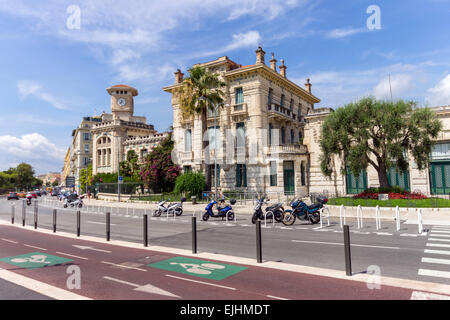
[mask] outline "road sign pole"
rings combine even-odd
[[[345,258],[346,274],[347,276],[351,276],[352,274],[351,259],[350,240],[349,226],[348,225],[344,225],[344,244]]]
[[[81,219],[81,215],[80,211],[77,211],[77,237],[81,236],[80,235],[80,227]]]
[[[257,259],[257,263],[262,263],[262,247],[261,228],[261,222],[262,221],[258,220],[256,222],[256,243]]]
[[[53,232],[56,233],[57,216],[57,209],[53,209]]]
[[[110,212],[107,212],[106,215],[106,241],[110,241]]]
[[[192,253],[195,254],[197,253],[197,231],[196,218],[194,215],[192,218]]]
[[[143,238],[144,236],[143,242],[145,247],[149,246],[148,245],[148,215],[144,215],[143,218],[144,218],[143,225]]]

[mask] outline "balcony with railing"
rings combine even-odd
[[[231,106],[231,108],[230,112],[232,116],[239,115],[247,114],[248,112],[248,108],[247,103],[242,103],[240,104],[236,104]]]
[[[194,155],[193,151],[186,151],[184,152],[179,152],[179,157],[181,162],[188,162],[193,161],[193,157]]]
[[[297,119],[297,115],[293,113],[290,108],[287,108],[274,103],[269,103],[268,106],[269,118],[280,118],[285,120],[287,119],[291,120],[295,120]]]
[[[306,154],[308,151],[306,146],[301,144],[286,144],[282,145],[270,145],[267,151],[271,154]]]

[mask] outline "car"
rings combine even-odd
[[[55,190],[54,189],[51,193],[52,198],[54,196],[58,196],[59,194],[59,192]]]
[[[11,199],[19,200],[19,198],[16,192],[10,192],[7,197],[7,200],[13,200]]]
[[[29,192],[32,196],[33,198],[37,199],[37,197],[38,197],[36,192],[34,191],[30,192]]]

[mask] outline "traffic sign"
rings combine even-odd
[[[123,176],[120,176],[118,177],[119,183],[123,183]]]
[[[57,265],[73,261],[69,259],[61,257],[51,255],[39,252],[34,252],[21,255],[4,258],[0,259],[0,261],[19,267],[27,269],[34,269],[49,266]]]
[[[222,280],[247,269],[247,267],[238,266],[202,260],[180,257],[176,257],[150,264],[147,266],[170,271],[171,271],[213,280]]]

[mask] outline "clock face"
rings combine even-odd
[[[117,101],[119,105],[123,107],[124,106],[126,105],[126,100],[123,98],[119,98],[121,99],[117,99],[119,100]]]

